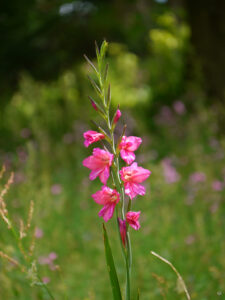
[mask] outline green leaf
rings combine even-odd
[[[88,63],[93,69],[96,73],[97,75],[98,73],[98,71],[94,65],[88,57],[84,54],[84,57]]]
[[[87,76],[91,83],[93,87],[97,93],[98,94],[101,96],[101,90],[97,84],[95,82],[90,76]]]
[[[113,299],[116,300],[122,300],[121,292],[117,275],[115,267],[111,249],[109,242],[108,237],[105,226],[103,223],[103,233],[104,239],[105,253],[107,265],[108,270],[111,283],[112,290],[113,294]]]

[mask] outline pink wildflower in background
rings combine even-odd
[[[221,181],[217,180],[213,181],[212,185],[212,189],[216,191],[221,191],[223,188],[223,183]]]
[[[181,101],[176,101],[173,103],[173,107],[176,113],[180,115],[181,115],[185,114],[186,110],[186,108],[183,102]]]
[[[114,189],[114,190],[106,186],[103,186],[101,190],[92,195],[93,198],[95,202],[103,206],[99,213],[99,217],[103,217],[104,221],[106,222],[110,219],[112,218],[115,208],[116,204],[119,202],[120,198],[120,196],[118,192]]]
[[[119,218],[118,218],[120,233],[122,242],[125,248],[126,240],[126,221]]]
[[[50,282],[50,278],[48,277],[42,277],[42,280],[44,284],[48,284]]]
[[[43,230],[37,227],[35,229],[35,238],[39,239],[43,237]]]
[[[83,135],[84,139],[85,139],[84,144],[85,147],[87,147],[91,144],[105,138],[104,134],[89,130],[90,131],[86,131]]]
[[[58,255],[54,252],[51,252],[48,257],[50,257],[48,258],[52,261],[56,259],[57,259]]]
[[[167,158],[163,160],[162,163],[164,174],[165,181],[169,184],[179,181],[180,177],[179,173],[176,170],[172,165],[171,160],[168,158]]]
[[[192,174],[191,174],[189,178],[189,179],[192,183],[196,183],[203,182],[206,180],[206,175],[202,172],[196,172]]]
[[[120,153],[121,157],[127,164],[131,164],[135,159],[135,154],[132,152],[136,151],[142,142],[142,139],[138,137],[132,136],[128,136],[130,137],[123,136],[122,139],[121,143],[119,145]]]
[[[117,109],[113,122],[115,125],[117,123],[121,116],[122,115],[120,110],[118,109]]]
[[[51,186],[51,191],[52,195],[58,195],[62,192],[62,188],[60,184],[55,184]]]
[[[91,170],[91,172],[89,176],[90,180],[94,180],[95,179],[99,176],[100,179],[103,184],[106,184],[110,174],[109,167],[111,166],[113,159],[113,154],[107,151],[103,150],[99,148],[95,148],[93,151],[93,155],[88,157],[89,158],[84,159],[83,164],[83,165]]]
[[[134,162],[131,166],[125,167],[124,166],[120,172],[121,178],[124,182],[125,190],[125,194],[126,194],[132,199],[137,195],[145,195],[145,187],[139,184],[144,181],[150,176],[151,172],[148,170],[138,166],[136,162]]]
[[[138,211],[140,212],[128,211],[130,212],[127,212],[126,216],[126,220],[127,222],[133,229],[138,230],[140,229],[140,225],[139,221],[140,213],[142,212]]]
[[[39,264],[42,265],[48,265],[51,270],[55,270],[56,269],[56,265],[54,263],[55,259],[56,260],[58,256],[55,252],[50,252],[52,253],[48,253],[50,254],[46,256],[40,256],[38,259]]]

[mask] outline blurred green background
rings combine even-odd
[[[101,221],[98,216],[99,207],[90,196],[100,188],[99,179],[91,183],[88,178],[89,171],[82,166],[82,160],[92,152],[83,147],[83,132],[91,128],[90,119],[99,121],[87,97],[95,95],[87,78],[91,71],[83,57],[84,52],[95,61],[94,41],[101,43],[104,38],[110,43],[107,56],[114,109],[119,102],[122,115],[116,131],[121,132],[124,123],[128,125],[127,134],[143,137],[143,142],[137,153],[137,160],[142,166],[151,170],[152,174],[146,184],[147,194],[134,200],[134,210],[141,210],[141,230],[132,234],[134,268],[132,287],[134,295],[139,286],[142,300],[153,299],[186,299],[169,267],[150,255],[150,249],[171,260],[183,276],[193,299],[204,300],[225,299],[225,281],[224,197],[225,177],[224,152],[225,142],[224,133],[225,125],[224,102],[225,88],[224,81],[225,59],[225,2],[217,0],[182,1],[174,0],[93,1],[37,0],[13,0],[1,2],[0,15],[1,46],[0,51],[0,165],[5,164],[7,171],[1,183],[2,187],[12,170],[16,173],[14,183],[5,198],[9,212],[18,228],[20,217],[26,220],[30,201],[34,201],[34,216],[31,231],[23,240],[28,248],[35,232],[35,258],[40,274],[57,299],[75,299],[92,300],[112,298],[106,266],[103,246]],[[0,259],[0,300],[50,299],[39,287],[30,287],[28,279],[11,264]],[[11,235],[4,222],[0,219],[0,250],[19,260],[21,256]],[[124,281],[124,269],[115,227],[115,220],[111,220],[107,225],[120,278]]]

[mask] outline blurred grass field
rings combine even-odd
[[[224,214],[225,161],[224,154],[225,141],[219,130],[215,112],[204,105],[204,95],[192,87],[178,99],[174,99],[163,105],[153,114],[149,105],[154,99],[163,97],[169,93],[171,100],[176,92],[182,68],[182,49],[177,49],[176,38],[168,35],[167,44],[161,48],[160,34],[152,32],[157,44],[155,56],[144,61],[118,44],[112,45],[109,52],[110,72],[112,87],[113,106],[121,103],[122,119],[118,125],[118,131],[122,129],[123,123],[128,125],[127,134],[141,136],[144,142],[137,152],[137,163],[151,170],[152,174],[146,184],[147,192],[145,197],[139,197],[134,202],[135,210],[142,210],[140,231],[131,233],[133,252],[133,271],[132,287],[134,295],[139,287],[142,300],[153,299],[185,299],[185,295],[181,293],[175,275],[167,265],[153,257],[149,252],[153,250],[171,261],[183,276],[193,299],[204,300],[224,299],[225,295],[224,269],[225,265]],[[82,166],[83,159],[92,151],[84,148],[82,134],[86,129],[90,129],[89,119],[98,120],[86,96],[93,93],[85,76],[90,72],[85,62],[63,73],[55,82],[44,84],[34,80],[26,73],[21,76],[19,89],[14,95],[2,114],[0,162],[6,164],[7,172],[1,185],[6,181],[11,171],[15,171],[15,181],[5,198],[10,214],[18,227],[20,217],[26,220],[30,201],[34,200],[34,217],[29,235],[23,239],[27,246],[31,244],[32,232],[36,231],[36,243],[35,252],[36,262],[42,278],[44,278],[56,299],[80,299],[84,300],[111,299],[111,290],[105,262],[102,233],[102,220],[97,216],[99,208],[90,196],[100,187],[99,179],[91,183],[88,178],[89,171]],[[0,259],[0,299],[17,300],[50,299],[39,287],[30,287],[28,279],[11,264]],[[11,256],[20,260],[20,255],[13,239],[5,224],[0,221],[0,249]],[[117,237],[115,218],[107,226],[119,275],[123,281],[124,268]],[[167,67],[168,74],[160,73],[158,66],[164,63]],[[54,253],[52,263],[46,263],[45,258]],[[160,52],[167,46],[168,58]],[[172,70],[180,59],[180,69]],[[156,80],[149,86],[148,81],[151,76]],[[176,84],[171,87],[171,73]]]

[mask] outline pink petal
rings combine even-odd
[[[120,198],[120,194],[114,189],[114,190],[106,186],[103,186],[100,191],[98,191],[94,194],[92,196],[96,203],[100,204],[101,205],[105,205],[109,203],[112,204],[112,203],[117,204],[119,202]]]
[[[131,152],[136,151],[142,142],[142,139],[140,137],[132,136],[128,136],[130,137],[125,137],[124,141],[123,139],[124,144],[123,144],[126,150],[131,151]]]
[[[104,195],[103,191],[101,190],[99,191],[98,191],[94,194],[92,196],[95,202],[101,205],[105,205],[107,203],[106,198]]]
[[[83,166],[84,166],[92,170],[94,170],[100,167],[102,167],[102,165],[94,156],[91,156],[87,157],[87,158],[83,160]]]
[[[105,138],[105,136],[101,133],[95,131],[89,130],[90,131],[86,131],[83,135],[83,136],[85,139],[84,143],[85,147],[87,147],[91,144]]]
[[[89,179],[92,180],[96,179],[99,175],[100,177],[100,175],[102,171],[102,169],[94,169],[96,170],[92,170],[89,176]]]
[[[136,170],[135,171],[132,176],[132,181],[136,183],[140,183],[144,181],[150,176],[151,172],[151,171],[148,170],[141,167],[137,167],[137,164],[135,163],[134,162],[131,166],[131,167]]]
[[[145,195],[145,187],[139,184],[134,183],[130,182],[126,182],[125,185],[125,194],[129,196],[131,199],[131,200],[138,195],[143,195],[141,196]]]
[[[140,224],[138,220],[139,220],[140,215],[140,211],[138,212],[128,211],[130,212],[127,212],[126,216],[126,220],[129,224],[130,226],[136,230],[138,230],[140,228]]]
[[[114,211],[115,207],[115,203],[110,203],[108,204],[107,204],[101,209],[99,213],[99,217],[103,217],[104,221],[106,222],[110,219],[112,218]]]
[[[110,174],[109,168],[107,165],[102,171],[99,176],[100,179],[103,184],[106,184]]]
[[[135,159],[135,154],[132,152],[125,150],[121,150],[120,153],[121,157],[127,164],[131,164]]]

